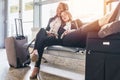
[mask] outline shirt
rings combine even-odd
[[[71,22],[67,22],[65,26],[64,27],[65,30],[71,30]]]
[[[58,35],[58,31],[61,25],[61,19],[58,17],[56,17],[50,24],[50,33],[54,33],[54,34]]]

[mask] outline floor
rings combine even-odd
[[[30,80],[29,77],[33,67],[33,63],[31,63],[29,67],[17,69],[9,67],[6,54],[6,50],[4,49],[0,49],[0,80]]]

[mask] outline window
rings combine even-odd
[[[33,26],[33,0],[9,0],[8,5],[9,3],[8,10],[9,10],[8,13],[9,14],[8,19],[9,20],[8,23],[9,21],[8,26],[9,24],[8,29],[8,36],[15,36],[16,34],[15,27],[15,23],[14,19],[17,18],[22,18],[23,22],[23,27],[24,33],[27,37],[28,35],[28,40],[30,40],[32,36],[30,35],[32,34],[31,29]]]
[[[23,27],[25,35],[28,36],[28,41],[31,41],[32,36],[32,32],[31,29],[33,26],[33,0],[23,0],[22,11],[23,9],[22,13],[23,25],[24,29]]]
[[[68,2],[70,10],[71,14],[72,12],[73,18],[74,19],[79,18],[80,19],[84,22],[89,22],[94,20],[102,16],[103,16],[103,10],[104,4],[104,0],[91,0],[93,1],[89,0],[72,0],[68,1]]]
[[[74,19],[78,18],[84,22],[89,22],[99,18],[99,17],[103,16],[104,12],[103,14],[104,9],[103,11],[104,7],[104,0],[91,0],[93,1],[89,0],[68,0],[64,1],[61,1],[67,3],[69,7],[69,11],[70,11],[73,17],[73,19]],[[40,26],[45,28],[47,26],[49,18],[55,15],[56,9],[56,7],[60,1],[58,2],[47,4],[42,5],[41,14],[42,12],[41,16],[42,14],[41,19],[41,23],[42,25]],[[99,5],[98,3],[99,1]]]
[[[8,36],[15,35],[16,34],[15,29],[15,23],[14,19],[19,17],[19,0],[10,1],[10,0],[9,0],[8,4],[9,2],[8,11],[8,16],[9,14],[8,19],[8,23],[9,27],[8,25],[8,32],[7,30],[8,34],[7,33]]]
[[[57,3],[47,4],[42,6],[42,13],[41,11],[42,14],[41,19],[42,17],[41,23],[42,23],[41,27],[45,27],[43,28],[47,27],[47,26],[49,19],[50,18],[54,16],[55,16],[56,10],[56,6],[58,5],[58,1]]]

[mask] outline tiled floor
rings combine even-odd
[[[33,67],[34,63],[31,63],[29,67],[16,69],[15,68],[11,68],[8,63],[7,59],[6,50],[4,49],[0,49],[0,80],[30,80],[29,77],[32,71],[34,66]],[[53,80],[54,77],[54,80],[63,80],[63,78],[59,78],[55,76],[46,74],[44,74],[44,78],[45,76],[44,80]],[[35,79],[33,80],[38,80],[36,79]],[[66,80],[65,78],[64,80]]]
[[[0,49],[0,80],[30,80],[29,77],[30,74],[33,67],[32,63],[31,65],[30,63],[30,67],[23,68],[17,69],[16,69],[9,67],[8,63],[5,49]]]

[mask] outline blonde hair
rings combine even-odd
[[[60,2],[59,4],[63,6],[63,11],[66,10],[68,10],[68,5],[66,3]]]
[[[60,13],[64,13],[63,12],[67,14],[69,18],[69,21],[72,21],[72,17],[71,13],[67,10],[64,11]]]

